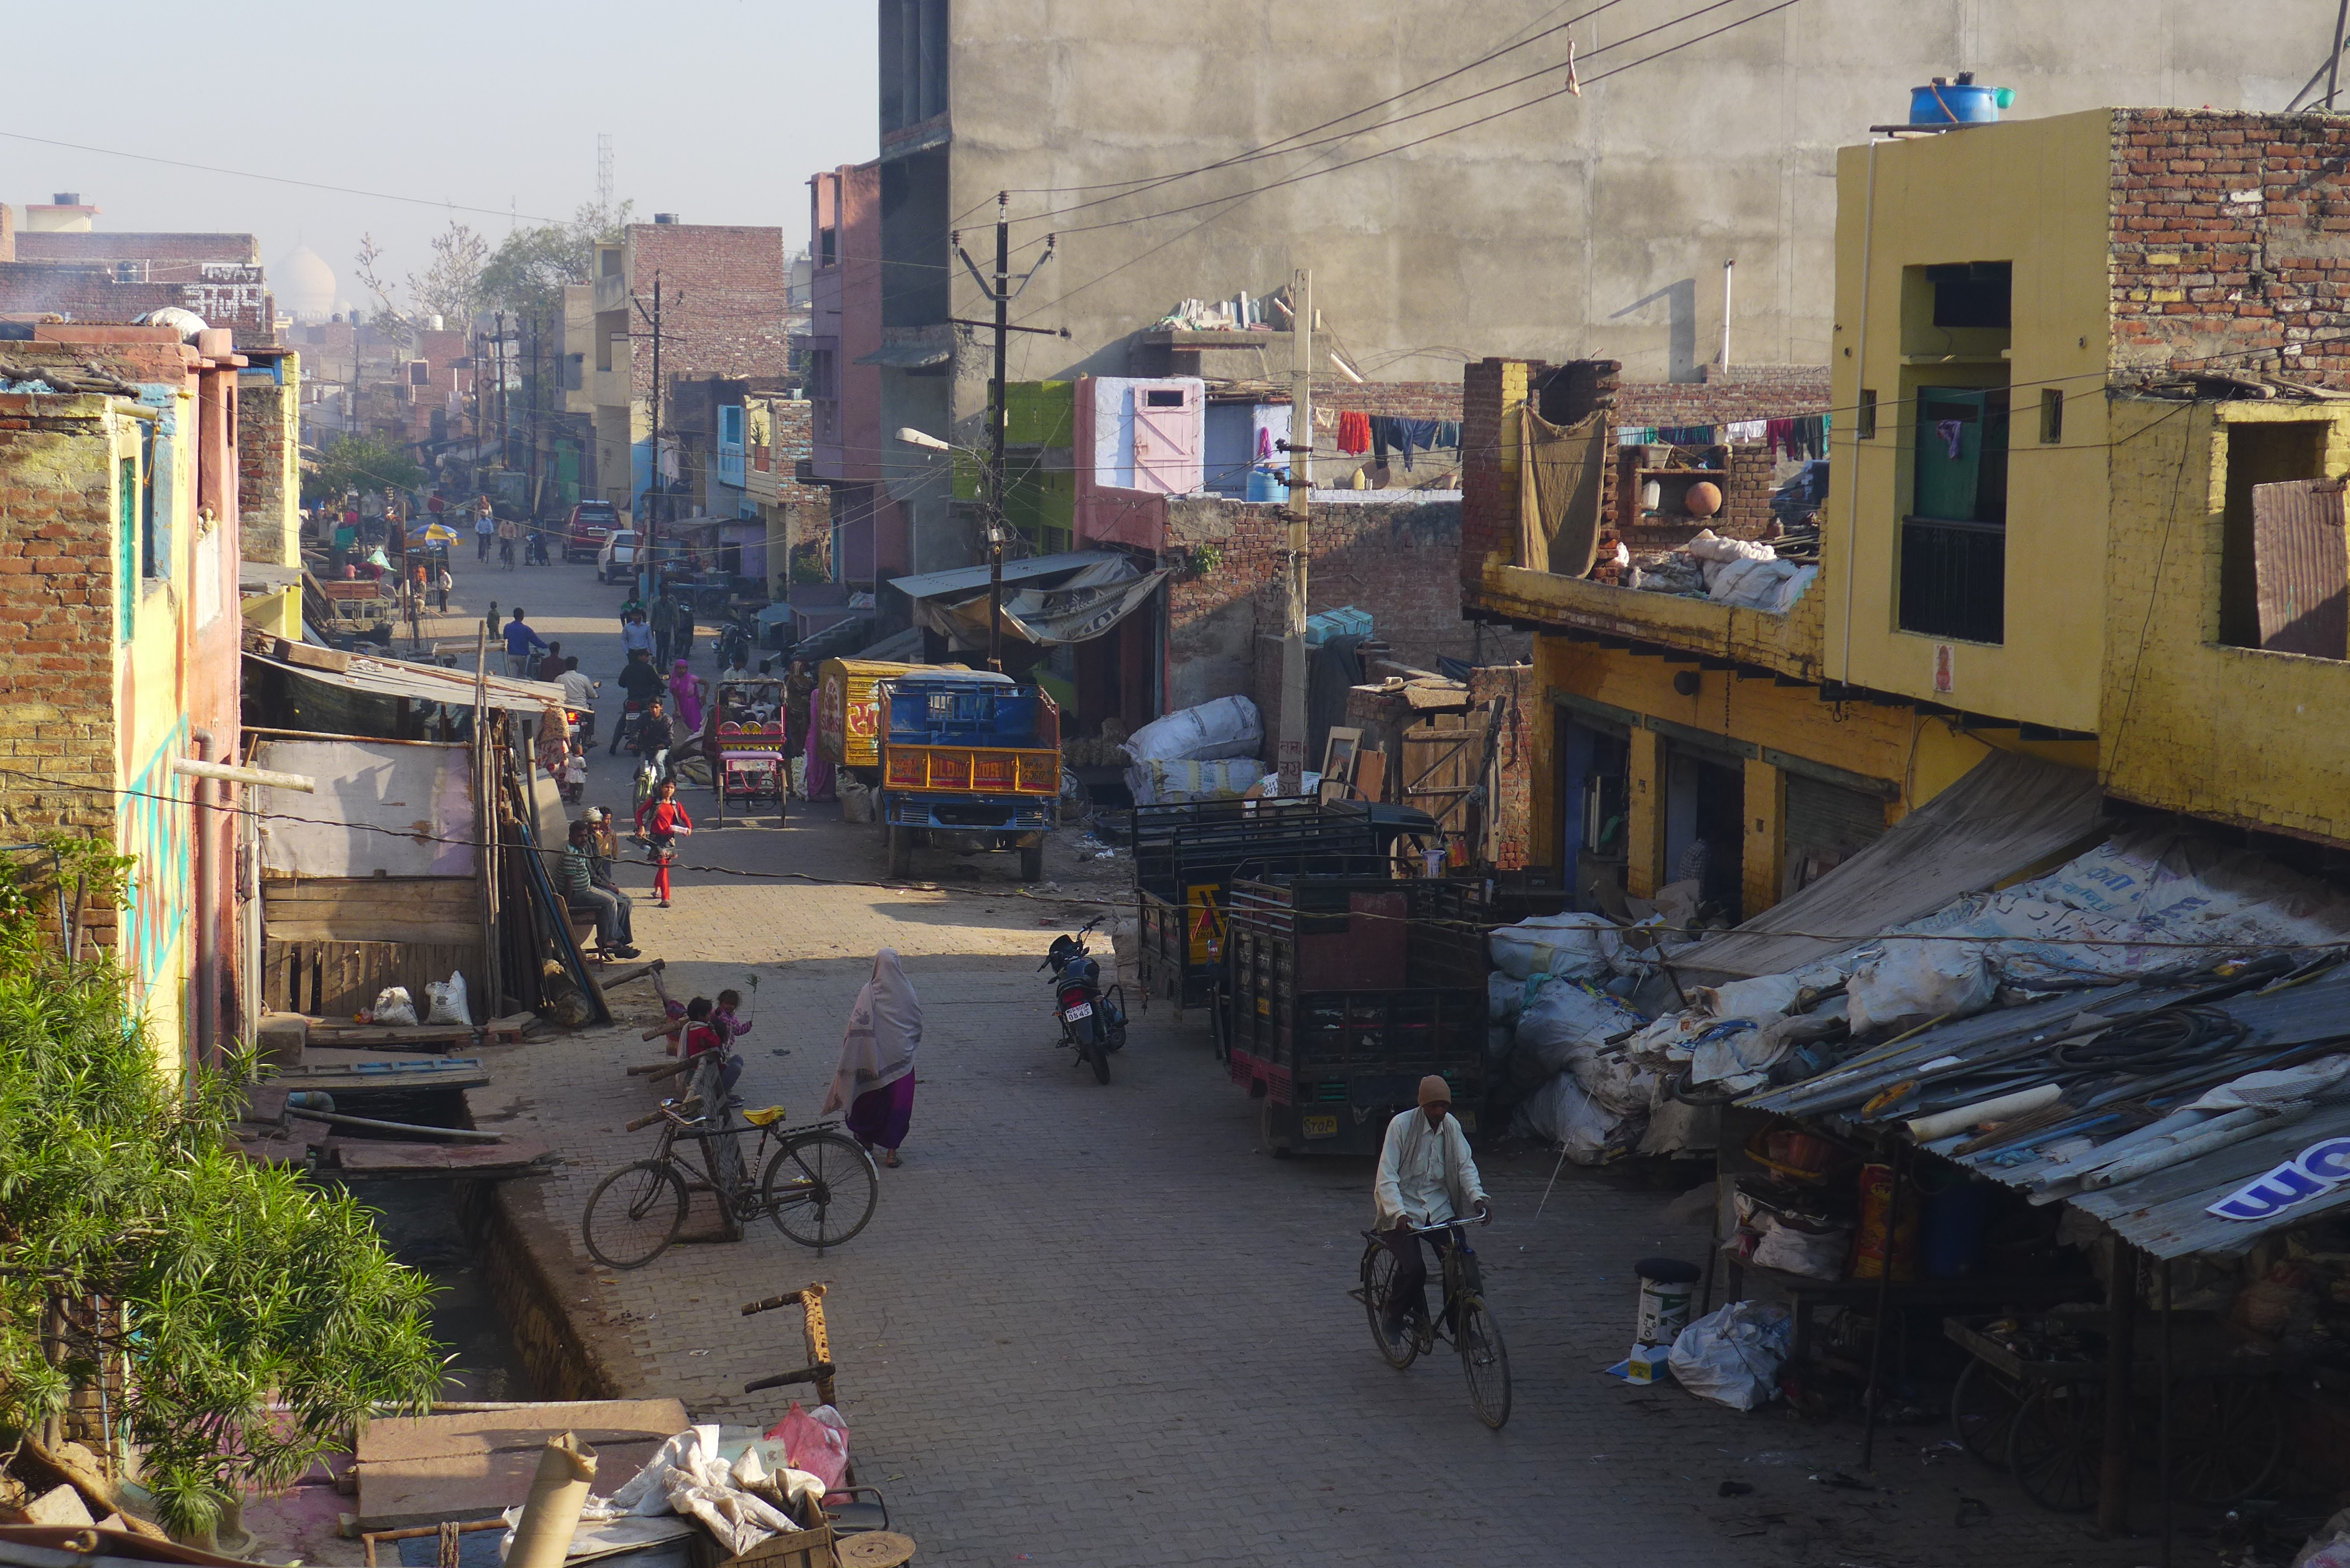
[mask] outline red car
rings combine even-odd
[[[610,502],[591,500],[579,503],[569,512],[565,531],[564,559],[567,562],[583,557],[594,560],[598,555],[605,541],[613,530],[619,525],[616,509]]]

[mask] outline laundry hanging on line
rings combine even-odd
[[[1338,416],[1336,444],[1341,453],[1358,454],[1369,451],[1372,443],[1370,417],[1360,410],[1344,410]]]

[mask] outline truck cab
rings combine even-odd
[[[889,875],[907,876],[916,843],[1019,852],[1022,880],[1042,877],[1044,836],[1056,826],[1061,771],[1058,707],[1044,690],[991,671],[924,669],[889,677],[877,683],[880,803],[877,815],[887,835]]]

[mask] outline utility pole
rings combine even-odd
[[[987,668],[999,673],[1003,667],[1001,642],[1003,551],[1006,539],[1007,343],[1010,331],[1018,330],[1054,335],[1051,328],[1014,328],[1008,321],[1008,305],[1052,256],[1055,238],[1048,236],[1046,250],[1035,265],[1014,286],[1009,272],[1008,192],[999,192],[995,265],[992,276],[983,275],[955,237],[956,251],[993,306],[993,323],[955,322],[963,325],[992,325],[993,331],[993,378],[991,383],[991,439],[986,527],[990,576]]]
[[[538,523],[539,476],[540,469],[539,435],[540,360],[541,338],[538,317],[535,314],[529,317],[529,358],[525,383],[527,442],[527,505],[530,510],[530,525],[535,532]]]
[[[651,444],[647,485],[639,505],[639,560],[647,564],[641,570],[649,572],[654,560],[654,496],[659,495],[662,400],[661,375],[663,286],[660,273],[655,272],[652,308],[648,312],[642,301],[631,296],[631,301],[651,329],[652,344]]]
[[[1290,292],[1293,297],[1292,433],[1288,445],[1289,469],[1288,578],[1277,766],[1277,792],[1284,797],[1302,794],[1307,735],[1307,661],[1305,641],[1308,583],[1310,493],[1312,482],[1311,451],[1315,441],[1312,400],[1312,332],[1314,322],[1310,270],[1294,271]]]
[[[511,461],[511,432],[510,413],[507,398],[506,340],[504,311],[495,315],[497,362],[497,405],[500,439],[499,466],[503,469],[509,467]]]

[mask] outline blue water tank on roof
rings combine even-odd
[[[1936,78],[1929,85],[1913,88],[1908,124],[1919,126],[1997,122],[2001,110],[2012,106],[2015,96],[2012,89],[1982,86],[1973,83],[1970,73],[1962,73],[1956,81]]]

